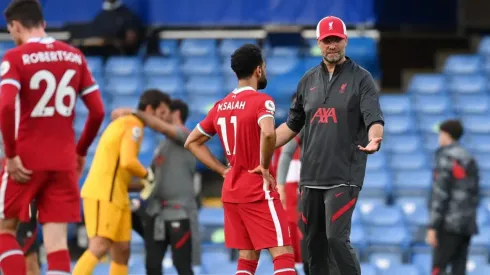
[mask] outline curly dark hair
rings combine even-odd
[[[264,62],[262,55],[261,50],[257,45],[249,44],[245,44],[239,48],[232,54],[231,59],[231,68],[235,73],[238,79],[245,79],[250,78],[258,66],[262,66]]]

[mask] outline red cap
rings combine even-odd
[[[330,36],[336,36],[345,39],[347,38],[347,32],[346,27],[344,23],[340,18],[332,16],[328,16],[319,21],[316,28],[316,32],[317,40],[322,40],[327,37]]]

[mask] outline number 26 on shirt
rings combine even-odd
[[[230,118],[229,116],[229,121],[233,126],[233,132],[234,130],[233,137],[233,153],[230,152],[230,148],[228,139],[227,130],[227,118],[225,117],[219,117],[217,121],[217,123],[220,127],[221,131],[221,135],[222,139],[225,149],[227,155],[234,155],[236,151],[236,143],[237,123],[237,117],[235,116],[231,116]]]

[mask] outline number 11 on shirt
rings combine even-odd
[[[220,127],[221,131],[221,135],[223,143],[224,144],[227,155],[231,155],[228,140],[226,122],[226,117],[219,117],[217,121],[217,123]],[[234,145],[233,151],[233,155],[235,154],[236,150],[236,143],[237,123],[237,117],[235,116],[231,116],[230,119],[230,123],[233,124],[234,133],[233,138],[233,147]]]

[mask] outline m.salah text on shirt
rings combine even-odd
[[[246,103],[245,101],[237,101],[235,102],[225,102],[218,104],[218,108],[217,109],[218,111],[237,110],[241,110],[245,109]]]

